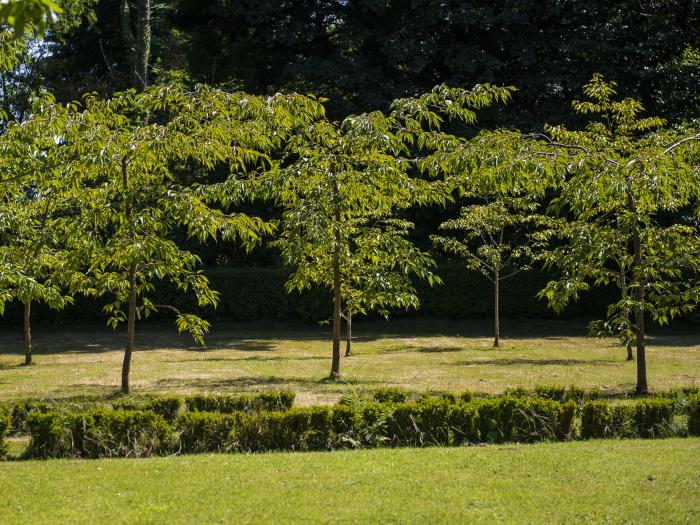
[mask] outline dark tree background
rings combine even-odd
[[[205,82],[258,93],[296,90],[328,97],[333,116],[385,107],[392,98],[415,94],[442,82],[466,87],[481,82],[515,85],[520,90],[508,110],[486,116],[487,123],[539,130],[544,122],[571,121],[570,101],[595,71],[617,81],[622,92],[643,101],[650,111],[675,121],[699,116],[697,89],[700,79],[698,65],[682,65],[682,55],[687,46],[700,47],[700,0],[520,0],[516,1],[396,0],[173,0],[154,3],[152,64],[154,80],[181,73],[193,82]],[[63,99],[78,98],[83,92],[95,90],[106,95],[128,84],[128,62],[120,28],[120,0],[89,0],[86,11],[93,19],[51,37],[53,53],[41,62],[42,80]]]

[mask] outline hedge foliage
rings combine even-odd
[[[687,410],[688,420],[688,434],[695,436],[700,436],[700,393],[691,396],[688,400],[688,406]]]
[[[115,401],[112,409],[103,405],[76,412],[57,409],[46,403],[9,405],[0,405],[0,448],[3,452],[4,436],[10,428],[12,411],[32,407],[22,423],[31,438],[26,456],[37,458],[72,457],[137,457],[183,453],[329,450],[348,448],[454,446],[476,443],[559,441],[573,439],[579,435],[577,416],[580,412],[580,438],[654,438],[674,435],[674,414],[688,415],[688,434],[700,436],[700,396],[691,389],[678,390],[627,403],[612,403],[598,399],[599,392],[587,392],[575,387],[564,388],[539,386],[532,390],[511,390],[507,395],[475,398],[469,393],[434,392],[418,395],[396,388],[380,389],[368,397],[346,396],[335,406],[293,407],[294,394],[286,391],[243,395],[165,397],[137,402],[125,400]],[[679,411],[678,399],[683,399],[683,410]]]
[[[190,395],[185,398],[185,404],[188,411],[232,413],[240,411],[246,412],[263,411],[280,411],[289,410],[293,405],[295,394],[290,391],[279,391],[277,392],[268,392],[252,394],[228,395]]]
[[[246,394],[197,395],[187,396],[162,396],[147,400],[119,399],[111,402],[112,408],[116,410],[145,411],[152,411],[171,423],[185,410],[229,413],[237,411],[278,410],[287,410],[293,405],[295,394],[289,391],[275,391]],[[45,413],[54,411],[72,413],[78,413],[106,407],[102,402],[20,401],[6,404],[6,410],[11,418],[9,433],[16,434],[24,433],[25,427],[25,420],[31,412]]]
[[[4,405],[0,405],[0,459],[6,458],[7,452],[7,448],[6,437],[9,431],[11,423],[9,408]]]
[[[424,446],[456,446],[474,443],[527,442],[565,440],[574,438],[576,406],[574,400],[563,403],[551,399],[504,396],[472,401],[442,396],[426,398],[415,402],[368,402],[288,409],[284,411],[235,411],[230,413],[197,411],[181,412],[172,422],[151,410],[129,410],[124,407],[114,410],[103,407],[79,413],[32,411],[24,423],[32,439],[26,455],[37,458],[60,457],[138,457],[179,453],[331,450],[349,448]],[[639,425],[654,425],[657,417],[655,406],[639,411],[645,415]]]
[[[671,426],[675,410],[673,400],[657,397],[639,401],[635,404],[623,405],[613,405],[600,401],[592,401],[585,404],[582,411],[581,434],[583,438],[631,438],[636,437],[649,438],[670,436],[672,432]]]

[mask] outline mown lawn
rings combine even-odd
[[[562,523],[697,523],[700,515],[700,439],[671,439],[667,440],[596,441],[529,445],[508,445],[443,449],[392,449],[322,453],[282,453],[251,455],[210,455],[128,460],[59,460],[40,462],[13,462],[0,464],[0,524],[83,523],[87,524],[196,523]]]
[[[501,350],[492,350],[488,322],[398,320],[389,322],[356,323],[355,357],[342,359],[343,382],[325,382],[331,362],[328,327],[301,327],[290,324],[216,324],[204,351],[193,346],[189,337],[177,335],[172,325],[152,324],[140,326],[132,369],[133,394],[137,395],[197,392],[239,392],[285,388],[296,391],[298,404],[332,401],[348,389],[369,390],[385,386],[401,386],[414,390],[439,389],[497,393],[514,386],[530,387],[540,383],[597,387],[610,392],[628,392],[634,388],[635,363],[626,362],[624,350],[614,341],[586,337],[585,323],[552,322],[526,323],[504,322],[506,339]],[[35,366],[21,367],[21,329],[5,327],[0,336],[0,399],[73,398],[106,398],[115,392],[119,381],[123,347],[123,335],[102,327],[65,330],[35,328]],[[648,367],[651,388],[658,389],[700,384],[700,334],[687,330],[650,337]]]

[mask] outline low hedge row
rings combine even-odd
[[[700,393],[689,397],[687,405],[688,427],[688,434],[695,436],[700,436]]]
[[[6,458],[7,452],[7,445],[5,439],[9,431],[11,423],[9,412],[4,406],[0,406],[0,459]]]
[[[195,411],[180,412],[172,422],[151,410],[112,410],[101,408],[75,414],[56,412],[33,412],[28,415],[25,425],[32,439],[26,455],[37,458],[60,457],[105,457],[144,456],[180,453],[330,450],[348,448],[424,446],[455,446],[473,443],[560,441],[575,438],[577,404],[573,399],[563,403],[555,400],[533,397],[502,396],[473,401],[434,397],[415,402],[402,401],[343,404],[289,409],[285,411],[217,412]],[[672,399],[648,398],[629,405],[614,405],[601,401],[588,401],[582,407],[581,438],[663,437],[671,434],[674,411]],[[700,395],[692,399],[688,427],[689,433],[700,433]]]
[[[237,411],[247,412],[264,410],[269,411],[282,411],[290,409],[294,402],[295,394],[290,391],[277,391],[247,394],[196,395],[184,396],[164,396],[142,401],[123,399],[112,401],[111,406],[116,410],[151,411],[161,416],[168,422],[172,422],[184,411],[201,411],[231,413]],[[4,404],[5,410],[10,418],[9,433],[23,433],[26,419],[31,412],[49,413],[55,412],[79,413],[106,407],[102,402],[77,402],[22,401]]]
[[[613,405],[600,401],[590,401],[583,405],[581,420],[581,434],[583,438],[629,438],[640,437],[644,438],[663,437],[672,435],[672,424],[675,411],[673,400],[659,397],[639,401],[635,404],[625,405]]]

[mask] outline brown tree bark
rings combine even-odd
[[[127,342],[124,355],[122,368],[121,389],[126,395],[129,391],[129,378],[131,361],[134,348],[136,313],[136,301],[137,297],[136,280],[137,269],[136,264],[132,262],[129,267],[128,279],[129,291],[127,322]],[[122,184],[125,191],[128,189],[128,161],[125,156],[122,160]],[[125,219],[131,228],[131,205],[128,199],[125,208]]]
[[[352,356],[352,351],[351,347],[352,343],[352,309],[348,306],[346,310],[346,348],[345,357]]]
[[[136,8],[136,28],[135,35],[132,26],[131,10],[127,0],[122,0],[120,7],[121,31],[124,44],[128,51],[131,81],[132,86],[140,91],[149,85],[148,70],[148,63],[150,58],[151,38],[151,0],[138,0]]]
[[[645,328],[645,324],[644,311],[642,305],[645,298],[644,285],[640,282],[635,286],[634,293],[634,299],[637,304],[634,309],[636,329],[637,376],[636,394],[646,394],[648,390],[646,363]],[[634,233],[634,251],[635,267],[641,265],[641,247],[638,233]]]
[[[644,284],[641,280],[641,277],[637,277],[637,281],[634,287],[633,296],[635,302],[634,313],[636,329],[637,377],[636,394],[646,394],[648,390],[646,363],[645,328],[645,322],[643,304],[645,297]],[[639,225],[635,219],[632,230],[633,266],[632,276],[637,275],[642,263],[642,251]],[[628,208],[630,212],[635,213],[636,209],[632,195],[628,193]]]
[[[148,64],[150,58],[151,38],[151,9],[150,0],[138,0],[137,9],[137,20],[136,43],[135,53],[134,84],[139,90],[143,90],[149,85]]]
[[[500,272],[497,267],[495,272],[494,289],[494,339],[493,348],[500,348],[500,303],[499,305],[500,297]]]
[[[29,300],[24,303],[23,330],[23,337],[25,357],[25,365],[31,365],[33,360],[32,351],[31,317],[31,300]]]
[[[129,394],[129,380],[131,360],[134,349],[136,310],[136,264],[131,264],[129,271],[129,298],[128,309],[127,332],[127,342],[124,355],[122,368],[121,389],[124,394]]]
[[[333,332],[332,355],[332,363],[330,375],[330,379],[334,380],[340,378],[340,348],[341,326],[341,309],[342,305],[341,300],[341,276],[340,261],[341,239],[340,224],[339,189],[337,180],[334,185],[335,217],[334,235],[335,245],[333,252],[332,268],[333,278]]]

